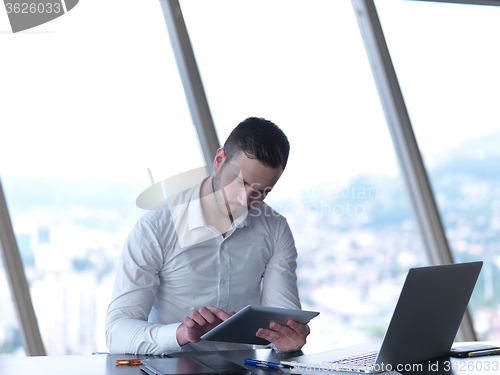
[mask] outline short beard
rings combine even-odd
[[[223,167],[211,178],[211,184],[216,205],[220,213],[225,217],[229,218],[231,223],[233,223],[234,219],[230,210],[227,198],[224,189],[225,188],[221,188],[221,180],[220,173]],[[221,191],[224,201],[222,208],[216,193],[216,187],[217,191]]]

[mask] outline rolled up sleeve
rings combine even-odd
[[[176,339],[176,331],[181,322],[164,325],[148,322],[148,317],[154,302],[159,282],[159,272],[163,264],[163,251],[150,222],[143,218],[135,226],[126,241],[117,268],[111,303],[108,308],[105,324],[106,343],[111,353],[127,353],[160,355],[182,350]]]

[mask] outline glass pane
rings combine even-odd
[[[499,7],[383,0],[376,3],[386,38],[412,121],[414,129],[431,181],[451,249],[456,262],[481,260],[485,262],[470,304],[476,332],[481,340],[498,340],[500,303],[500,180],[499,176],[500,154],[500,114],[498,110],[500,99],[500,51],[497,47],[500,33],[500,11]]]
[[[350,1],[200,1],[188,0],[181,4],[221,142],[225,140],[234,126],[248,116],[260,116],[273,121],[285,131],[291,143],[291,154],[286,170],[266,202],[286,216],[293,231],[299,253],[298,276],[303,308],[320,311],[320,316],[311,322],[312,332],[307,345],[308,349],[320,351],[327,347],[365,342],[380,342],[393,310],[408,268],[426,264],[426,259],[410,211],[391,142]]]
[[[115,267],[124,241],[135,221],[145,212],[135,205],[136,197],[151,184],[148,167],[155,181],[204,165],[196,133],[189,114],[160,6],[159,1],[137,2],[115,0],[103,2],[81,2],[69,13],[59,19],[23,33],[2,35],[2,59],[0,63],[0,100],[2,107],[0,114],[0,171],[15,231],[22,255],[43,340],[48,354],[84,354],[107,350],[104,340],[104,320],[110,299]],[[9,29],[8,24],[2,24],[1,30]]]
[[[8,277],[3,260],[3,257],[0,253],[0,356],[9,355],[16,355],[20,356],[25,355],[21,335],[19,329],[19,325],[12,298],[8,281]]]

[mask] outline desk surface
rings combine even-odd
[[[140,358],[160,358],[162,357],[102,354],[98,355],[30,357],[0,357],[0,375],[146,375],[136,366],[115,366],[115,359]],[[416,368],[420,371],[401,371],[403,375],[415,374],[424,375],[463,375],[491,375],[500,373],[500,356],[492,356],[467,359],[444,357],[440,359],[422,363],[422,367]],[[290,369],[277,370],[245,365],[243,359],[249,357],[263,360],[276,361],[294,356],[286,353],[280,354],[267,349],[211,352],[209,354],[218,354],[249,369],[253,375],[291,375]],[[325,375],[325,371],[299,371],[301,373]],[[178,353],[174,356],[193,356],[194,353]],[[299,372],[292,372],[293,375]],[[344,372],[338,374],[348,374]]]
[[[156,356],[113,354],[99,354],[97,355],[79,355],[57,356],[23,357],[0,357],[0,375],[114,375],[146,375],[136,366],[116,366],[115,359],[145,358],[164,358],[160,356]],[[269,361],[273,360],[278,361],[282,358],[290,357],[293,355],[279,354],[267,349],[259,349],[257,350],[227,351],[211,352],[204,352],[204,354],[218,354],[225,357],[234,362],[244,366],[243,358],[256,358]],[[253,366],[245,366],[252,371],[252,375],[266,375],[268,370]],[[187,357],[195,355],[197,353],[175,353],[174,357]],[[276,375],[281,371],[273,370]]]

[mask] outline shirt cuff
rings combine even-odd
[[[177,340],[176,334],[178,327],[183,323],[175,323],[173,324],[169,324],[162,327],[160,329],[158,332],[158,342],[162,349],[163,353],[168,354],[168,353],[179,352],[183,348],[179,344]]]
[[[274,343],[270,343],[269,347],[274,351],[278,353],[289,353],[297,351],[301,351],[303,349],[301,348],[287,352],[282,352],[276,348],[275,344]]]
[[[278,353],[282,353],[281,351],[277,349],[274,343],[270,343],[270,347],[273,348],[271,349]]]

